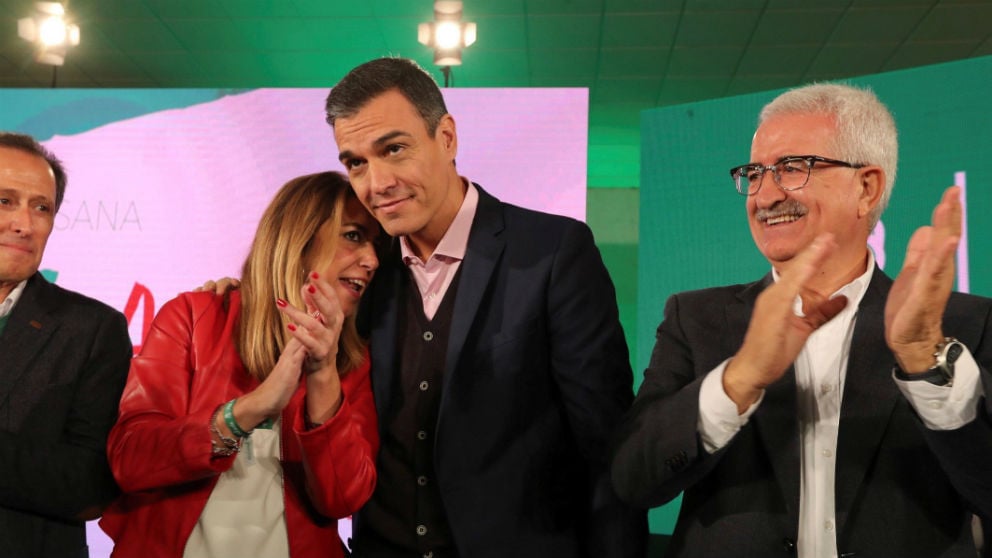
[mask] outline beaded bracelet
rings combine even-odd
[[[216,424],[216,419],[221,409],[222,405],[218,405],[211,416],[209,424],[209,429],[211,433],[221,440],[223,445],[219,446],[213,438],[211,438],[212,450],[212,454],[216,456],[226,457],[232,455],[240,450],[240,445],[239,440],[224,436],[220,431]]]
[[[250,436],[251,431],[246,431],[238,425],[233,414],[233,407],[238,398],[235,398],[226,403],[223,407],[223,415],[225,423],[234,435],[239,438],[244,438]]]

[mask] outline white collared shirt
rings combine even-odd
[[[7,296],[3,301],[0,301],[0,319],[10,314],[23,292],[28,281],[25,279],[18,284]]]
[[[874,270],[874,259],[869,257],[867,271],[829,297],[846,296],[849,303],[839,314],[812,333],[794,362],[801,448],[800,462],[801,466],[798,551],[800,557],[833,557],[837,555],[835,516],[835,494],[836,456],[841,409],[841,403],[857,312]],[[802,315],[802,299],[797,296],[793,310],[798,315]]]
[[[849,302],[843,311],[810,335],[794,364],[796,378],[797,406],[801,447],[801,471],[798,554],[799,558],[837,558],[835,511],[836,451],[842,398],[857,311],[874,271],[874,258],[870,251],[866,272],[830,296],[845,295]],[[983,396],[977,363],[966,350],[956,363],[953,387],[937,386],[924,382],[894,381],[929,429],[940,430],[954,429],[976,418],[978,400]],[[711,371],[703,381],[699,397],[700,413],[697,428],[706,451],[712,453],[725,446],[744,425],[762,402],[763,396],[740,416],[736,405],[722,389],[722,377],[729,359]],[[797,297],[793,309],[801,313],[802,301]],[[779,277],[773,270],[775,281]]]

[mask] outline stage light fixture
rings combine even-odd
[[[476,38],[476,24],[472,22],[462,22],[462,15],[463,2],[439,0],[434,2],[434,21],[419,24],[418,31],[418,42],[434,49],[434,63],[445,68],[456,65],[461,65],[461,51],[475,42]]]
[[[20,37],[34,44],[36,49],[35,60],[40,63],[55,66],[63,66],[65,56],[69,48],[78,45],[80,41],[80,28],[68,20],[64,5],[60,2],[34,2],[35,10],[32,16],[18,19],[18,33]]]

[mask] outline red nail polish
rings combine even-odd
[[[313,285],[309,285],[308,288],[308,292],[312,294],[316,293],[316,289]]]
[[[319,279],[319,276],[317,272],[312,272],[311,274],[311,278],[315,280]]]
[[[288,304],[286,301],[280,298],[277,298],[276,301],[277,306],[282,307],[280,308],[285,308]]]
[[[296,326],[293,324],[288,324],[287,327],[290,331],[296,331]]]

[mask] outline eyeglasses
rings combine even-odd
[[[765,171],[771,171],[775,182],[782,191],[794,191],[802,188],[807,184],[811,170],[817,163],[840,166],[857,169],[864,167],[864,164],[858,164],[812,155],[786,157],[769,166],[758,164],[749,164],[736,167],[730,170],[730,174],[739,193],[746,196],[755,195],[760,189]]]

